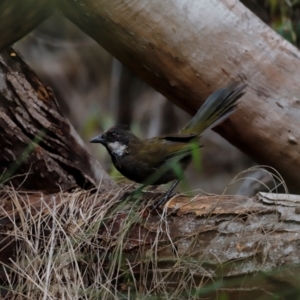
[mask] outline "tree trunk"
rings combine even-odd
[[[220,134],[244,152],[260,163],[271,166],[278,170],[287,182],[289,189],[300,192],[300,161],[298,153],[300,153],[300,132],[298,128],[300,124],[299,102],[300,88],[300,54],[296,48],[284,40],[242,5],[239,1],[219,0],[186,0],[148,1],[132,0],[128,1],[110,0],[85,0],[75,1],[63,0],[62,11],[67,17],[147,82],[183,109],[194,114],[206,97],[214,90],[225,85],[233,79],[247,82],[249,86],[247,93],[241,101],[239,111],[217,129]]]
[[[104,193],[97,196],[90,193],[62,193],[50,195],[20,193],[7,189],[2,191],[0,201],[0,232],[1,242],[0,261],[7,265],[16,260],[20,269],[25,256],[26,261],[38,261],[37,272],[30,272],[35,264],[25,264],[28,276],[38,276],[39,286],[44,285],[47,269],[42,267],[50,262],[53,270],[50,277],[53,282],[70,271],[69,267],[73,264],[72,255],[76,258],[78,269],[74,269],[73,278],[80,277],[85,286],[79,286],[83,291],[90,288],[90,281],[99,280],[98,293],[125,292],[130,289],[131,294],[143,296],[156,293],[175,299],[193,299],[194,294],[196,299],[223,299],[222,295],[228,299],[270,299],[276,295],[286,299],[295,299],[299,292],[299,269],[300,219],[299,214],[300,198],[292,195],[273,195],[262,194],[254,198],[227,196],[197,196],[192,199],[182,196],[175,196],[167,205],[168,216],[151,213],[142,205],[162,195],[145,193],[140,203],[120,203],[119,198]],[[28,277],[18,273],[18,281],[27,280],[29,292],[35,277]],[[48,250],[50,244],[55,249],[56,255],[50,260]],[[48,239],[54,229],[55,238],[53,246]],[[73,241],[70,249],[63,248],[69,241]],[[0,271],[1,278],[5,281],[8,275]],[[75,289],[68,289],[70,299]],[[16,242],[22,251],[16,253]],[[33,228],[38,228],[38,233],[32,234]],[[60,282],[61,291],[65,288]],[[67,254],[70,259],[63,259]]]
[[[55,191],[63,190],[75,187],[90,188],[101,183],[100,190],[112,186],[112,182],[103,170],[97,160],[88,153],[83,142],[77,134],[72,126],[60,111],[51,89],[41,83],[38,78],[13,49],[9,48],[1,53],[0,60],[0,137],[1,142],[0,165],[1,182],[10,182],[16,187],[32,190]]]

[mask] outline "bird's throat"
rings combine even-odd
[[[115,142],[108,143],[107,146],[112,153],[117,156],[123,156],[125,154],[127,147],[127,145],[122,144],[119,142],[115,141]]]

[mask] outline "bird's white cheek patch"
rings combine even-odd
[[[124,154],[127,147],[127,146],[122,144],[118,142],[114,142],[112,143],[108,143],[108,147],[110,148],[113,153],[119,156],[122,156]]]

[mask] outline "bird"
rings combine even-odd
[[[204,131],[218,125],[230,116],[236,109],[238,104],[238,100],[244,95],[247,84],[241,84],[237,82],[232,82],[228,86],[218,89],[209,96],[191,120],[177,133],[163,135],[147,139],[140,139],[130,131],[126,125],[116,125],[90,140],[90,143],[100,143],[106,148],[116,169],[124,176],[132,181],[146,185],[158,185],[167,183],[173,181],[172,185],[162,198],[157,201],[153,206],[157,208],[164,204],[170,197],[174,189],[182,178],[182,172],[192,160],[192,152],[202,147],[199,142],[199,140]]]

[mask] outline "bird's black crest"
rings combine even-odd
[[[112,127],[115,129],[122,129],[128,131],[129,129],[128,125],[122,124],[118,124]]]

